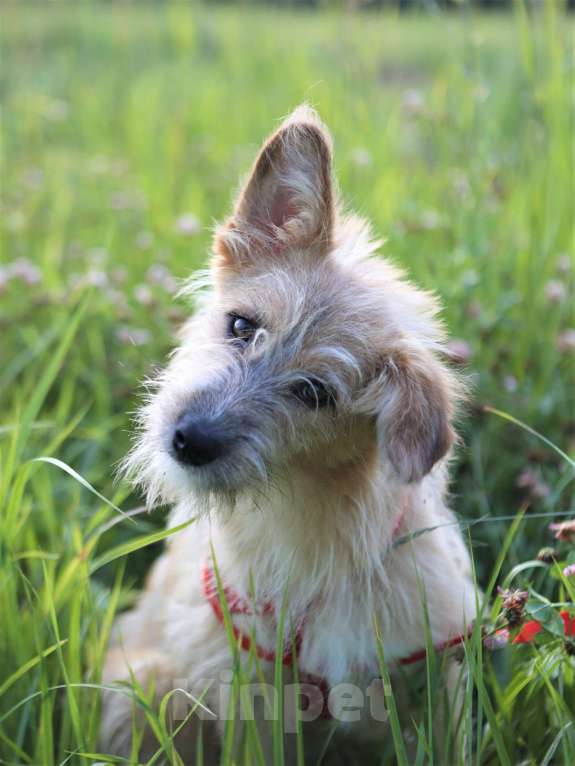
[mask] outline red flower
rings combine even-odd
[[[541,624],[534,620],[530,620],[524,624],[512,643],[515,644],[520,644],[531,643],[543,628],[542,628]],[[563,621],[565,636],[575,636],[575,616],[573,617],[566,611],[561,611],[560,615]]]
[[[561,611],[561,616],[563,620],[564,626],[565,636],[575,636],[575,616],[572,617],[567,611]]]
[[[517,635],[513,640],[512,644],[518,644],[531,643],[542,629],[541,625],[536,621],[532,620],[525,623]]]

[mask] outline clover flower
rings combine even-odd
[[[510,628],[516,627],[522,622],[525,605],[529,597],[529,592],[518,589],[510,590],[504,590],[498,587],[498,592],[502,599],[503,614]]]
[[[568,521],[551,523],[548,528],[553,532],[556,539],[562,542],[571,542],[575,540],[575,519]]]

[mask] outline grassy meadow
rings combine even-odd
[[[147,567],[160,550],[165,508],[126,521],[117,512],[138,509],[143,501],[114,478],[114,466],[129,448],[130,414],[138,404],[140,380],[164,360],[189,304],[174,297],[180,281],[206,262],[213,222],[225,215],[238,180],[276,120],[304,99],[316,106],[334,134],[336,168],[344,198],[386,238],[384,251],[420,284],[436,291],[444,302],[455,362],[466,366],[473,393],[461,425],[463,443],[454,467],[453,505],[472,545],[478,581],[494,598],[485,620],[505,625],[494,586],[528,588],[530,613],[536,612],[546,625],[536,644],[482,653],[478,635],[468,649],[472,670],[466,694],[467,758],[473,764],[575,764],[575,659],[558,626],[558,610],[573,608],[575,580],[562,572],[575,558],[572,542],[558,542],[552,565],[535,560],[541,547],[556,544],[548,524],[575,515],[573,496],[575,319],[573,315],[573,22],[551,1],[534,17],[517,1],[513,15],[474,16],[464,3],[458,13],[404,16],[164,4],[7,4],[1,10],[2,173],[0,210],[0,762],[6,764],[84,764],[112,760],[97,752],[100,667],[114,613],[132,604]],[[420,743],[417,762],[435,764],[426,718],[413,724]],[[178,763],[158,713],[150,711],[164,743],[154,762]],[[387,744],[372,763],[407,763],[401,749]],[[485,409],[487,405],[522,421],[549,441]],[[258,762],[248,751],[243,764]]]

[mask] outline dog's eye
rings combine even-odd
[[[335,394],[316,378],[310,378],[305,381],[298,383],[292,387],[291,391],[293,395],[309,408],[316,409],[335,405]]]
[[[257,328],[255,324],[249,320],[247,318],[235,315],[230,315],[229,319],[228,332],[229,336],[246,342],[250,341],[255,333]]]

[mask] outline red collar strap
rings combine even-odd
[[[273,615],[274,611],[273,605],[268,602],[252,605],[247,599],[240,596],[229,586],[223,586],[223,597],[226,601],[230,617],[234,615],[254,616]],[[204,593],[218,621],[224,626],[224,613],[217,585],[217,581],[213,567],[209,561],[205,565],[203,571],[203,579]],[[231,619],[231,628],[234,639],[240,648],[248,653],[253,648],[258,658],[271,662],[275,662],[275,651],[266,649],[253,641],[252,636],[239,630]],[[441,652],[464,642],[471,632],[471,627],[467,632],[455,636],[435,646],[436,652]],[[400,531],[410,507],[407,498],[402,504],[400,513],[394,524],[392,532],[392,539],[397,537]],[[409,665],[425,659],[428,651],[423,648],[397,660],[399,665]],[[295,655],[297,660],[302,643],[303,635],[303,621],[296,633],[295,640]],[[294,658],[292,649],[286,648],[282,657],[282,664],[286,666],[292,666]]]
[[[227,604],[229,615],[260,616],[274,614],[273,604],[265,601],[259,605],[252,605],[249,601],[238,594],[229,586],[223,586],[223,596]],[[205,596],[209,603],[218,621],[224,626],[224,614],[214,570],[209,561],[205,564],[202,575]],[[252,637],[242,632],[234,625],[232,620],[231,628],[235,642],[245,651],[251,651],[253,643]],[[392,540],[398,536],[411,504],[406,496],[401,504],[401,508],[392,530]],[[255,644],[253,647],[257,657],[275,663],[275,652]],[[290,649],[286,649],[282,658],[282,665],[291,666],[293,662],[293,653]],[[295,635],[296,656],[298,655],[302,640],[302,625]],[[417,661],[419,657],[410,660],[411,656],[406,659],[406,664]]]
[[[230,615],[259,616],[274,615],[273,603],[265,602],[254,604],[238,594],[229,586],[223,586],[223,597],[221,601],[214,569],[208,559],[203,570],[203,579],[204,593],[218,621],[224,626],[224,611],[221,603],[224,598]],[[234,639],[243,651],[249,652],[253,649],[258,658],[274,663],[276,658],[275,651],[266,649],[255,643],[251,636],[239,630],[231,619],[231,628]],[[525,623],[519,633],[513,640],[513,644],[531,643],[543,628],[537,621],[532,620]],[[439,653],[463,643],[472,633],[472,625],[466,631],[436,645],[435,650]],[[392,541],[398,537],[410,508],[409,498],[405,497],[399,514],[392,529]],[[509,632],[503,629],[496,631],[494,636],[485,637],[486,648],[497,648],[509,642]],[[423,648],[395,661],[400,665],[408,665],[424,660],[427,655],[427,649]],[[575,636],[575,618],[565,611],[561,611],[561,616],[563,620],[565,636]],[[295,634],[295,659],[299,657],[303,636],[303,620]],[[290,648],[285,648],[281,663],[286,666],[293,666],[294,654]],[[326,683],[321,679],[316,679],[320,685]],[[398,543],[404,542],[402,537]]]
[[[232,590],[229,586],[224,586],[223,593],[230,616],[237,615],[256,615],[260,616],[274,614],[273,605],[267,601],[253,607],[250,603]],[[218,588],[214,570],[210,563],[206,563],[203,570],[203,583],[205,597],[209,602],[216,617],[220,623],[224,625],[224,613]],[[275,651],[266,649],[255,643],[250,635],[239,630],[231,620],[231,628],[234,639],[241,649],[248,652],[253,648],[258,658],[271,662],[275,662]],[[281,664],[288,666],[293,666],[293,652],[289,648],[284,651]],[[296,634],[295,640],[296,650],[296,658],[299,654],[302,638],[301,627]]]
[[[247,600],[235,593],[230,587],[223,587],[223,595],[226,600],[230,617],[234,615],[273,615],[273,607],[269,602],[265,602],[252,608]],[[214,570],[210,563],[206,563],[203,570],[203,579],[204,593],[218,621],[225,625],[224,614]],[[267,649],[256,643],[251,636],[237,628],[232,619],[231,624],[232,633],[237,645],[244,651],[248,652],[253,649],[258,658],[274,663],[276,658],[275,651]],[[450,639],[436,645],[435,650],[440,653],[464,642],[471,632],[471,626],[467,633],[458,634]],[[397,660],[399,665],[409,665],[424,660],[427,655],[427,650],[423,648]],[[295,658],[298,659],[303,639],[303,623],[298,629],[295,636]],[[290,648],[286,648],[282,657],[282,664],[286,666],[292,666],[294,659],[294,654]]]

